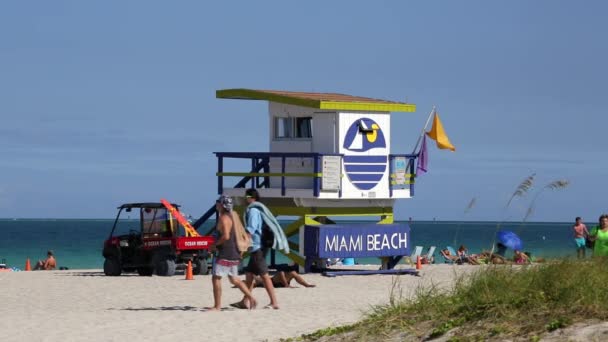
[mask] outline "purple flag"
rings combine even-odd
[[[427,172],[428,156],[426,140],[426,135],[424,135],[418,157],[417,171],[415,172],[418,174],[422,174]]]

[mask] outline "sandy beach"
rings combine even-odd
[[[450,286],[456,274],[477,269],[473,266],[425,265],[419,276],[405,275],[398,276],[384,275],[324,277],[318,274],[306,274],[305,278],[318,286],[314,288],[277,289],[281,310],[260,309],[249,311],[229,308],[228,304],[240,299],[240,292],[230,286],[226,278],[223,283],[223,306],[227,308],[220,312],[207,312],[205,308],[213,304],[210,276],[195,276],[194,280],[186,281],[183,276],[163,277],[148,277],[133,276],[107,277],[99,270],[42,271],[30,272],[0,272],[0,283],[2,298],[0,329],[3,341],[135,341],[168,340],[179,341],[200,340],[213,337],[214,341],[272,341],[311,332],[321,328],[355,322],[373,305],[388,303],[394,282],[403,296],[410,296],[418,286],[432,283],[445,287]],[[264,289],[256,287],[254,294],[262,307],[269,302]]]

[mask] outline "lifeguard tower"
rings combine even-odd
[[[243,89],[226,89],[215,92],[218,99],[268,100],[268,152],[215,152],[217,159],[218,194],[233,196],[242,211],[246,203],[244,199],[245,188],[256,188],[265,203],[276,216],[299,217],[284,230],[287,237],[299,234],[299,243],[290,243],[291,251],[287,256],[303,267],[315,258],[379,256],[384,258],[384,268],[392,268],[400,255],[409,255],[409,225],[393,223],[393,208],[395,200],[414,197],[414,164],[417,154],[391,154],[390,112],[414,112],[416,108],[414,104],[339,94]],[[377,217],[377,223],[371,224],[328,225],[331,221],[330,217]],[[233,170],[227,168],[232,159],[240,159],[247,169]],[[193,225],[197,228],[214,213],[212,208]]]

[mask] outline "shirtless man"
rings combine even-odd
[[[582,221],[581,217],[576,217],[573,227],[574,234],[574,238],[577,250],[577,258],[582,259],[580,258],[585,258],[586,245],[585,244],[585,239],[589,234],[589,233],[585,225]]]
[[[43,261],[44,260],[39,260],[34,268],[34,270],[54,270],[56,267],[56,261],[51,250],[50,249],[47,253],[47,258]]]
[[[308,288],[316,286],[307,282],[304,279],[301,275],[297,273],[297,266],[289,266],[283,269],[278,269],[276,274],[271,278],[274,288],[294,288],[296,287],[291,285],[291,281],[294,280],[299,284],[303,286]],[[255,278],[255,283],[256,287],[264,287],[263,279],[257,275]]]
[[[215,253],[213,260],[212,277],[212,282],[214,301],[214,306],[208,310],[217,311],[222,309],[221,302],[222,291],[221,282],[223,276],[228,276],[230,283],[240,289],[249,303],[247,309],[256,309],[257,302],[246,284],[239,279],[238,274],[238,266],[241,261],[241,254],[238,248],[236,235],[237,224],[241,224],[238,215],[232,215],[233,207],[233,203],[232,198],[222,195],[216,202],[216,209],[219,215],[217,229],[220,235],[211,246],[210,250]],[[235,219],[240,222],[234,222]]]

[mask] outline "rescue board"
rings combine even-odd
[[[196,230],[192,226],[177,209],[166,200],[161,198],[161,202],[177,220],[184,228],[186,231],[187,236],[196,237],[200,236]]]

